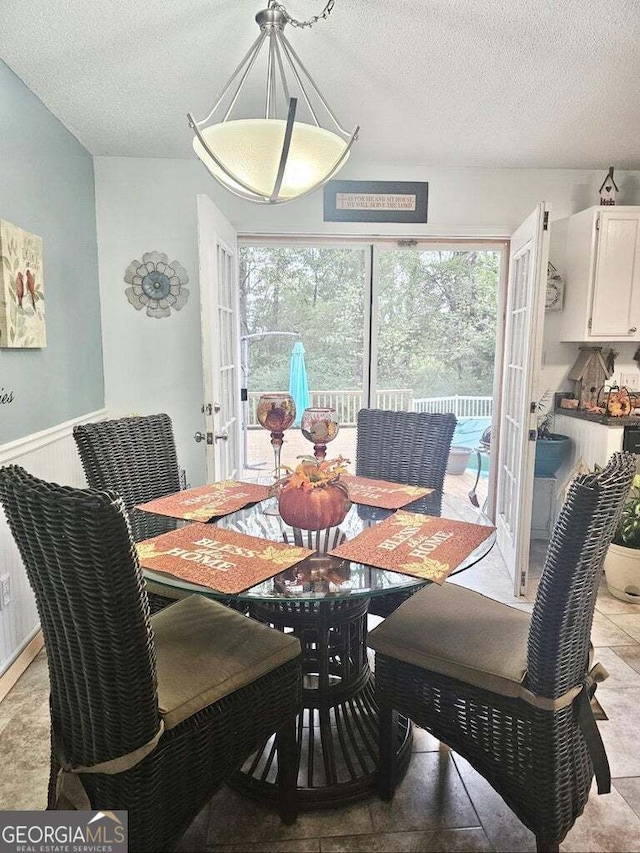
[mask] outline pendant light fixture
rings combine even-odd
[[[195,152],[210,172],[224,187],[242,198],[261,203],[276,204],[294,200],[319,188],[343,166],[358,135],[359,126],[351,133],[344,129],[284,34],[284,28],[287,23],[297,27],[309,27],[330,14],[336,0],[329,0],[322,13],[306,21],[295,21],[281,4],[270,0],[268,7],[255,16],[261,32],[238,66],[207,116],[198,122],[190,112],[187,117],[195,135],[193,145]],[[234,112],[238,115],[245,85],[261,54],[266,61],[266,86],[263,115],[257,118],[231,118]],[[299,119],[302,112],[306,121]]]

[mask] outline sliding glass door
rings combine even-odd
[[[354,461],[356,412],[363,406],[416,411],[454,411],[460,422],[454,441],[473,448],[491,419],[496,338],[497,302],[504,245],[495,243],[468,244],[397,243],[306,244],[294,242],[243,246],[240,251],[240,311],[242,319],[243,367],[247,391],[245,440],[247,464],[266,466],[270,460],[268,436],[258,428],[254,410],[260,392],[288,390],[292,352],[299,341],[303,345],[311,406],[332,406],[336,411],[342,428],[329,450],[330,457],[341,453]],[[283,456],[288,465],[312,449],[296,428],[288,431]]]

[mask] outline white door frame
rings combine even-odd
[[[491,456],[496,459],[499,448],[499,421],[501,401],[502,367],[504,340],[504,327],[509,261],[510,239],[503,237],[409,237],[405,238],[400,235],[391,237],[304,235],[294,234],[256,235],[238,234],[239,245],[268,246],[320,246],[340,248],[354,248],[360,244],[369,247],[365,259],[365,275],[371,283],[365,300],[364,323],[364,351],[369,353],[369,359],[365,358],[363,366],[363,405],[372,406],[376,401],[368,395],[375,391],[377,364],[373,354],[377,352],[377,296],[379,288],[379,266],[377,261],[380,251],[402,248],[430,250],[472,250],[488,251],[493,249],[502,253],[498,299],[494,380],[493,386],[494,410],[492,421]],[[495,464],[490,469],[486,513],[495,520],[496,485]]]

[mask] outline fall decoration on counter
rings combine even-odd
[[[280,515],[286,524],[306,530],[320,530],[338,525],[343,521],[351,505],[347,489],[339,480],[341,474],[346,473],[348,461],[341,456],[336,459],[319,461],[312,457],[302,457],[302,461],[294,470],[288,469],[289,475],[275,483],[274,491],[278,496],[278,504]]]
[[[628,390],[624,387],[620,387],[616,385],[612,385],[608,388],[604,385],[598,395],[598,407],[603,414],[610,417],[624,417],[630,415],[632,408],[632,402]]]

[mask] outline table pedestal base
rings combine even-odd
[[[298,779],[299,804],[301,808],[325,808],[353,803],[375,793],[378,761],[378,710],[375,702],[373,677],[366,656],[366,627],[367,601],[325,601],[251,606],[253,616],[282,630],[290,629],[301,639],[305,677],[303,700],[304,711],[298,716],[298,741],[300,753],[300,769]],[[276,800],[277,755],[273,736],[247,761],[232,781],[233,786],[252,797],[264,800]],[[396,739],[398,774],[403,775],[409,763],[412,741],[411,723],[405,718],[400,718]]]

